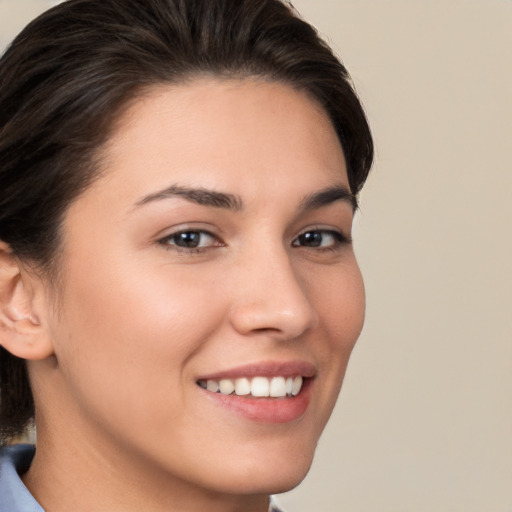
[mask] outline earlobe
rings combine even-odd
[[[25,359],[36,360],[45,358],[52,354],[52,346],[43,321],[40,314],[36,311],[35,304],[42,298],[37,296],[43,292],[42,286],[34,286],[34,277],[28,275],[21,266],[18,260],[12,253],[8,245],[0,240],[0,345],[15,356]]]

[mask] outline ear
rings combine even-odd
[[[44,305],[47,303],[42,283],[37,277],[23,268],[6,243],[0,241],[0,345],[15,356],[30,360],[41,360],[53,354],[53,347],[46,328]]]

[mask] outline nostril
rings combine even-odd
[[[276,339],[283,340],[291,340],[299,337],[315,325],[315,321],[316,315],[295,315],[283,314],[275,310],[271,310],[266,313],[254,314],[246,313],[239,311],[231,317],[231,322],[236,331],[244,335],[255,336],[265,336]]]

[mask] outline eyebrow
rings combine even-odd
[[[235,195],[211,190],[200,187],[195,188],[173,185],[165,189],[146,196],[136,203],[136,207],[144,205],[151,202],[176,197],[181,197],[187,200],[204,206],[227,209],[229,210],[238,211],[242,209],[242,202],[241,198]]]
[[[238,196],[233,194],[216,191],[200,187],[189,187],[176,185],[172,185],[162,190],[145,196],[136,203],[135,207],[142,206],[151,202],[177,197],[183,198],[187,200],[203,206],[225,209],[235,211],[239,211],[243,209],[243,200]],[[303,198],[299,207],[299,211],[306,211],[318,209],[338,201],[343,201],[348,203],[354,211],[358,208],[357,198],[351,193],[347,187],[340,185],[335,185],[310,194]]]
[[[338,201],[343,201],[349,203],[353,211],[358,210],[358,202],[356,196],[350,192],[350,191],[347,187],[339,185],[335,185],[306,196],[301,202],[300,210],[305,211],[317,209]]]

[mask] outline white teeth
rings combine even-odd
[[[252,379],[251,386],[251,394],[256,397],[269,397],[270,387],[268,379],[264,377],[256,377]]]
[[[218,381],[210,379],[199,381],[198,384],[209,391],[215,393],[219,392],[225,395],[235,394],[239,396],[268,397],[281,398],[299,395],[303,384],[303,380],[302,376],[290,377],[287,378],[280,376],[269,378],[257,376],[251,379],[242,377],[234,380],[230,379],[221,379]]]
[[[294,378],[292,389],[292,396],[296,396],[300,391],[302,386],[303,380],[301,376],[299,376]]]
[[[241,396],[247,395],[251,393],[251,385],[250,381],[246,378],[240,378],[235,380],[235,394]]]
[[[224,394],[228,395],[232,393],[235,389],[235,386],[232,380],[226,379],[222,379],[219,383],[219,388],[221,393]]]
[[[219,391],[219,383],[213,380],[208,380],[206,383],[206,389],[209,391],[214,392],[214,393]]]
[[[273,397],[282,397],[286,396],[286,383],[284,377],[273,377],[270,383],[270,396]]]

